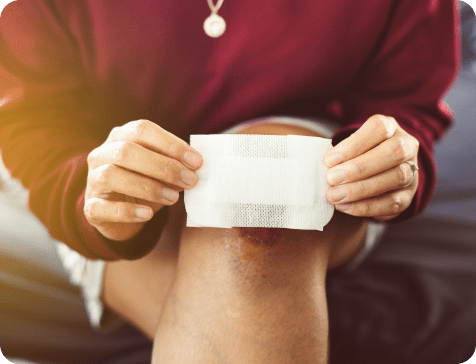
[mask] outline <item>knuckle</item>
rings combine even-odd
[[[167,158],[161,164],[161,168],[164,175],[167,176],[171,175],[177,168],[175,161],[173,159]]]
[[[395,118],[390,116],[387,116],[387,121],[390,127],[390,130],[392,131],[392,135],[399,127],[399,125]]]
[[[409,142],[409,143],[414,154],[417,154],[419,149],[420,144],[418,140],[418,139],[411,135],[408,136]]]
[[[355,163],[354,164],[354,171],[355,175],[354,178],[364,178],[366,175],[367,177],[368,169],[368,165],[364,162],[357,162]],[[346,176],[348,178],[352,176]]]
[[[94,171],[89,171],[86,179],[87,185],[87,187],[91,187],[90,186],[95,184],[95,175]]]
[[[390,210],[391,214],[398,214],[404,210],[404,205],[405,207],[404,201],[401,197],[397,196],[392,196],[390,200]]]
[[[359,215],[364,216],[368,216],[368,215],[370,211],[370,204],[368,201],[364,201],[359,204]]]
[[[368,192],[369,188],[369,187],[366,182],[361,181],[361,182],[358,183],[358,192],[359,196],[358,197],[362,198],[367,197]]]
[[[114,166],[110,164],[106,164],[96,169],[96,175],[94,179],[96,183],[100,186],[107,186],[114,172]]]
[[[392,147],[392,153],[397,161],[402,162],[408,160],[411,154],[411,152],[409,144],[407,138],[401,137],[403,136],[399,136],[395,138],[394,139]]]
[[[395,131],[395,127],[392,123],[389,118],[383,115],[377,114],[378,115],[374,115],[374,127],[377,133],[387,139],[391,137]]]
[[[399,187],[402,187],[409,183],[411,179],[413,176],[413,174],[410,167],[407,163],[403,163],[396,167],[395,172],[396,175],[395,178]]]
[[[420,146],[420,143],[418,139],[412,136],[410,137],[412,137],[415,149],[416,150],[418,151]]]
[[[97,148],[95,148],[88,154],[87,159],[88,166],[92,166],[94,163],[97,157]]]
[[[145,182],[140,184],[139,188],[140,188],[141,192],[145,198],[146,199],[150,201],[158,201],[162,198],[161,197],[160,189],[156,186],[151,183],[147,183]]]
[[[97,209],[95,209],[95,204],[89,200],[85,202],[85,203],[83,211],[86,218],[89,222],[98,222]]]
[[[166,141],[163,147],[164,151],[166,155],[173,156],[177,154],[177,145],[173,141],[169,140],[167,141]]]
[[[126,141],[123,141],[118,143],[114,146],[113,153],[113,159],[115,163],[120,163],[124,161],[128,158],[130,151],[131,143]]]
[[[115,140],[116,138],[120,133],[120,127],[116,126],[115,127],[114,126],[109,134],[108,139],[109,140]]]
[[[130,123],[130,126],[132,130],[133,134],[135,138],[140,138],[145,132],[147,128],[150,121],[144,119],[140,119]]]

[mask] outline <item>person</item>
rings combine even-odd
[[[435,181],[431,145],[451,122],[449,112],[440,99],[457,73],[456,2],[411,2],[346,5],[345,10],[338,4],[327,5],[309,4],[299,18],[285,6],[269,14],[269,23],[281,25],[269,31],[260,21],[249,25],[250,18],[240,18],[239,13],[250,3],[227,9],[225,3],[220,12],[230,25],[220,39],[213,39],[197,31],[199,3],[182,12],[165,4],[144,4],[134,8],[127,2],[121,10],[105,2],[93,4],[71,4],[20,0],[4,9],[1,26],[2,42],[0,56],[6,87],[0,114],[2,126],[1,143],[6,164],[30,191],[30,206],[54,236],[87,257],[106,260],[140,258],[152,250],[166,225],[168,206],[177,201],[177,192],[196,184],[196,176],[192,171],[201,164],[185,160],[185,151],[192,152],[184,139],[194,132],[209,133],[219,131],[240,121],[271,114],[331,118],[342,126],[334,137],[334,161],[327,161],[330,167],[329,182],[337,186],[330,189],[329,198],[344,213],[395,222],[410,218],[422,210],[430,200]],[[165,186],[175,190],[175,200],[167,202]],[[156,22],[167,10],[173,15],[168,21]],[[331,196],[345,191],[349,196],[339,200]],[[299,19],[301,27],[288,26],[293,19]],[[346,30],[352,28],[356,38],[348,39]],[[412,163],[420,168],[413,180]],[[334,35],[329,38],[324,30],[332,27]],[[166,172],[159,176],[155,166]],[[252,37],[252,31],[263,35]]]
[[[154,353],[152,363],[190,362],[201,363],[253,362],[280,363],[296,362],[327,363],[328,348],[325,279],[327,270],[343,265],[354,257],[365,242],[367,234],[367,220],[337,212],[324,232],[286,229],[254,228],[236,228],[228,229],[183,227],[184,210],[172,217],[179,223],[179,250],[172,275],[170,264],[162,264],[169,255],[155,251],[147,261],[134,263],[133,275],[129,266],[111,265],[106,268],[104,300],[110,307],[135,324],[154,340]],[[257,134],[322,136],[311,128],[302,127],[303,121],[272,117],[241,124],[239,134]],[[137,290],[137,282],[145,282],[147,288],[141,285]]]

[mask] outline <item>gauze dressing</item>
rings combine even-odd
[[[284,228],[310,230],[322,230],[333,216],[334,206],[325,198],[328,187],[326,176],[328,168],[324,164],[323,159],[327,151],[332,148],[331,140],[318,137],[291,135],[214,134],[210,135],[191,135],[189,144],[203,156],[203,165],[196,171],[199,181],[194,188],[185,190],[184,195],[185,208],[187,213],[187,227],[217,227],[221,228],[246,227]]]

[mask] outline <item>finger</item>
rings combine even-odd
[[[379,145],[363,154],[351,160],[338,165],[328,170],[327,177],[329,184],[334,185],[362,180],[387,170],[404,162],[415,159],[418,151],[418,142],[414,137],[406,133],[398,133],[390,139],[383,142]]]
[[[153,212],[151,208],[143,205],[125,202],[110,201],[99,198],[90,198],[85,201],[84,214],[89,222],[99,224],[106,222],[118,222],[122,223],[137,222],[142,222],[150,220],[153,216]]]
[[[382,216],[374,217],[375,220],[384,222],[392,219],[398,216],[399,215],[393,215],[389,216]]]
[[[339,204],[352,202],[383,194],[390,191],[401,189],[413,180],[413,172],[411,167],[406,162],[399,165],[372,177],[359,181],[340,185],[336,187],[331,187],[328,191],[327,196],[329,201],[334,204]],[[406,188],[411,190],[416,188],[416,183],[414,183]]]
[[[405,210],[410,204],[414,193],[411,191],[406,189],[392,192],[383,195],[362,200],[351,203],[340,204],[335,206],[335,209],[353,216],[369,217],[384,216],[394,216],[399,214]]]
[[[337,145],[329,150],[326,154],[324,160],[325,164],[330,168],[336,165],[356,157],[375,147],[377,145],[393,136],[397,130],[398,124],[394,118],[388,117],[381,115],[374,115],[367,120],[360,128],[347,138],[342,141]]]
[[[196,169],[200,167],[203,161],[202,157],[198,151],[191,147],[188,143],[162,128],[158,125],[148,120],[139,120],[130,122],[120,127],[117,127],[112,130],[108,138],[108,142],[121,141],[131,141],[151,150],[182,162],[192,169]]]
[[[166,205],[172,205],[179,199],[179,192],[157,181],[138,174],[114,165],[109,164],[97,168],[89,173],[88,178],[88,184],[90,184],[92,192],[95,196],[99,196],[113,192],[140,199]]]
[[[103,165],[112,164],[164,182],[173,185],[183,188],[190,188],[195,186],[198,181],[198,177],[196,173],[183,165],[181,162],[150,150],[138,144],[127,141],[122,141],[118,142],[113,142],[103,145],[95,150],[89,155],[88,160],[91,170]]]

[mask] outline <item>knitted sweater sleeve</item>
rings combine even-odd
[[[110,121],[106,122],[98,111],[89,108],[87,104],[88,89],[94,86],[87,83],[76,42],[67,26],[63,23],[51,1],[31,0],[19,0],[10,4],[3,10],[0,20],[0,144],[5,164],[30,192],[29,207],[48,229],[52,237],[64,243],[86,257],[93,259],[113,260],[121,258],[132,259],[139,258],[151,250],[158,240],[168,215],[168,208],[161,209],[138,235],[126,242],[117,243],[104,238],[86,219],[83,211],[87,172],[87,154],[105,140],[109,131]]]
[[[333,143],[336,144],[347,137],[360,127],[371,115],[378,114],[394,117],[401,127],[419,140],[420,146],[418,158],[419,170],[419,185],[410,207],[392,221],[401,221],[416,215],[427,206],[432,196],[436,183],[436,169],[433,157],[433,143],[442,136],[443,132],[452,122],[451,110],[441,99],[454,82],[460,66],[458,5],[456,1],[438,0],[405,0],[394,2],[392,15],[377,47],[342,100],[343,111],[349,123],[334,135]]]

